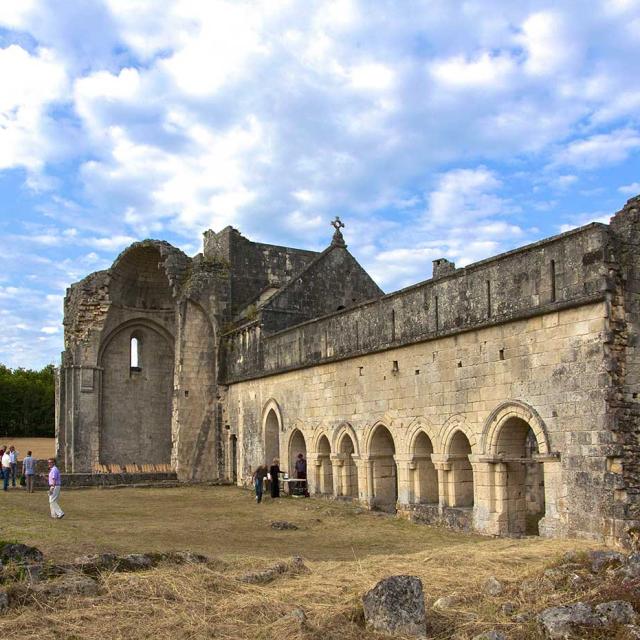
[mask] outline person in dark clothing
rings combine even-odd
[[[307,462],[304,457],[303,453],[299,453],[296,461],[295,466],[296,478],[302,480],[307,480]],[[306,482],[298,483],[298,491],[304,494],[305,498],[309,496],[308,490]]]
[[[269,472],[271,484],[271,498],[279,498],[280,496],[279,474],[280,474],[279,460],[276,458],[274,458],[270,467]]]
[[[260,504],[262,500],[264,479],[267,477],[268,471],[266,465],[261,465],[256,468],[253,474],[252,478],[254,485],[256,496],[256,502]]]

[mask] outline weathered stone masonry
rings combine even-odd
[[[322,254],[250,242],[233,229],[205,233],[204,252],[192,259],[166,243],[152,240],[134,244],[119,257],[110,270],[93,274],[69,289],[65,304],[65,345],[58,392],[58,448],[68,470],[79,472],[123,466],[170,465],[182,480],[226,480],[245,484],[256,465],[278,456],[289,471],[298,452],[307,454],[311,492],[397,512],[414,520],[502,535],[578,536],[624,543],[640,524],[638,430],[640,276],[637,247],[640,242],[640,198],[634,198],[607,225],[593,224],[460,269],[445,260],[434,261],[434,278],[385,296],[347,251],[338,222],[332,243]]]

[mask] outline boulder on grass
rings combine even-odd
[[[491,596],[497,596],[503,593],[504,589],[504,585],[492,575],[485,583],[484,588],[485,593]]]
[[[363,596],[364,615],[367,626],[376,631],[420,637],[426,635],[426,616],[422,583],[420,579],[414,576],[401,575],[387,578],[382,580],[372,589]]]
[[[600,604],[595,607],[595,613],[601,617],[605,625],[627,624],[631,624],[636,621],[637,615],[632,605],[628,601],[617,600]]]
[[[590,606],[582,602],[579,602],[572,605],[555,607],[549,608],[541,612],[538,616],[537,621],[543,636],[551,640],[565,640],[572,637],[578,629],[588,627],[598,627],[602,626],[602,621],[600,617],[594,614]]]
[[[0,561],[4,564],[15,563],[20,564],[42,563],[44,556],[40,550],[34,547],[19,543],[5,543],[0,548]]]

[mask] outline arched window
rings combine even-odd
[[[141,338],[135,335],[130,338],[130,366],[131,370],[137,371],[141,370]]]

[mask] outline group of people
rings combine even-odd
[[[280,469],[278,458],[274,458],[270,467],[266,464],[258,466],[253,473],[252,480],[254,486],[256,497],[256,502],[261,504],[263,495],[265,478],[269,483],[270,494],[272,498],[280,498],[280,474],[283,473]],[[306,483],[307,475],[307,462],[304,457],[303,453],[299,453],[296,460],[295,467],[295,479],[301,482],[296,483],[296,488],[307,498],[309,495]]]
[[[16,487],[18,483],[25,488],[28,493],[34,493],[37,460],[32,456],[32,451],[28,451],[22,462],[22,475],[18,479],[18,470],[19,464],[18,453],[13,445],[8,447],[4,446],[0,447],[0,476],[2,480],[4,491],[8,491],[9,486]],[[48,458],[48,472],[49,502],[51,517],[57,519],[63,518],[65,514],[58,503],[61,487],[61,475],[54,458]]]
[[[13,445],[8,447],[4,446],[0,449],[0,458],[1,462],[0,471],[2,479],[4,491],[8,491],[10,483],[14,488],[18,479],[18,453]],[[28,451],[26,456],[22,461],[22,477],[24,481],[20,480],[20,484],[26,487],[28,493],[33,493],[36,464],[36,459],[32,457],[32,452]]]

